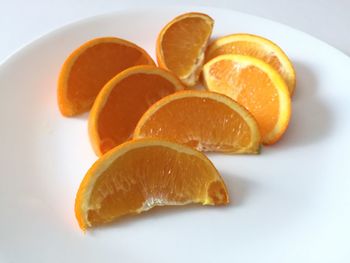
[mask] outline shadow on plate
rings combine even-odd
[[[227,189],[230,197],[230,206],[234,206],[235,207],[239,206],[243,204],[248,200],[249,194],[254,186],[255,188],[255,183],[245,178],[230,174],[226,172],[221,172],[221,176],[222,176],[226,184]]]
[[[89,113],[90,111],[83,113],[76,116],[70,117],[71,118],[81,121],[85,121],[87,122],[89,117]]]
[[[319,81],[314,71],[306,65],[296,60],[293,64],[294,64],[297,76],[297,82],[295,92],[292,98],[292,117],[287,131],[281,141],[284,146],[298,147],[313,144],[324,140],[332,131],[334,124],[334,119],[330,108],[319,96]]]

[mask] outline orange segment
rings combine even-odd
[[[279,73],[268,64],[254,57],[237,55],[221,55],[208,62],[203,68],[204,81],[209,90],[221,93],[230,97],[248,109],[256,119],[259,125],[262,137],[263,144],[271,144],[277,141],[285,131],[289,123],[291,111],[291,102],[287,86]]]
[[[262,60],[267,63],[280,73],[287,84],[290,94],[293,94],[295,88],[296,78],[295,71],[291,62],[287,56],[279,46],[271,41],[260,36],[249,34],[234,34],[216,39],[208,48],[206,54],[206,61],[208,61],[215,57],[225,54],[232,54],[252,56]]]
[[[124,71],[117,75],[104,86],[96,99],[89,116],[89,133],[92,145],[97,155],[101,155],[118,145],[132,138],[135,127],[144,112],[154,103],[163,97],[177,91],[185,88],[181,83],[172,73],[154,66],[135,66]]]
[[[247,110],[231,99],[227,97],[217,93],[202,91],[183,91],[167,96],[153,105],[142,117],[136,127],[134,138],[143,138],[147,137],[160,138],[173,141],[191,146],[201,151],[215,151],[237,153],[258,153],[260,146],[260,135],[258,126],[255,120]]]
[[[82,182],[77,193],[75,205],[75,213],[80,226],[84,230],[89,227],[95,226],[112,221],[124,215],[145,212],[155,206],[174,205],[183,205],[191,203],[200,203],[206,205],[228,204],[229,199],[224,182],[213,165],[205,155],[186,146],[164,141],[146,139],[128,142],[113,149],[102,157],[89,169]]]
[[[187,13],[177,17],[168,23],[161,31],[158,36],[156,48],[157,59],[159,66],[173,71],[186,85],[191,86],[195,85],[198,79],[204,60],[204,56],[206,47],[211,34],[214,22],[212,18],[204,14],[198,13]]]
[[[87,42],[74,51],[66,60],[63,65],[60,74],[58,84],[58,103],[61,113],[65,116],[73,116],[88,111],[91,107],[98,93],[107,82],[118,73],[127,68],[137,65],[155,65],[150,56],[141,48],[130,42],[122,39],[110,37],[97,38]]]

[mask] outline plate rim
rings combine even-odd
[[[24,52],[32,46],[36,45],[38,42],[45,41],[46,38],[50,38],[59,33],[71,27],[78,26],[81,24],[88,23],[102,18],[111,16],[115,16],[122,13],[140,12],[146,10],[150,10],[155,11],[165,9],[172,9],[174,8],[183,10],[188,9],[188,10],[193,9],[202,12],[206,10],[212,10],[220,12],[226,12],[239,14],[241,15],[259,19],[269,23],[273,23],[279,26],[284,27],[297,33],[313,39],[321,44],[330,48],[333,52],[337,53],[350,61],[350,57],[343,51],[339,49],[311,34],[303,31],[299,29],[293,27],[287,24],[257,15],[251,14],[246,12],[238,11],[234,9],[211,6],[212,5],[167,5],[163,4],[159,5],[150,5],[146,6],[145,4],[135,7],[124,7],[120,9],[89,16],[70,22],[66,23],[40,35],[26,42],[11,52],[0,61],[0,71],[8,64],[13,60]]]

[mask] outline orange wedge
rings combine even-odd
[[[87,42],[74,51],[66,60],[63,65],[60,74],[58,82],[58,90],[57,92],[59,109],[64,116],[73,116],[88,111],[91,107],[98,93],[107,82],[118,73],[127,68],[137,65],[155,65],[150,56],[141,48],[130,42],[122,39],[110,37],[104,37],[102,38],[97,38]]]
[[[277,71],[268,64],[254,57],[238,55],[221,55],[209,61],[203,68],[204,82],[209,90],[221,93],[230,97],[242,105],[249,110],[258,122],[262,138],[263,144],[272,144],[279,140],[287,128],[290,119],[291,111],[291,102],[287,86],[285,82]]]
[[[214,205],[227,204],[229,199],[224,182],[213,165],[205,155],[191,148],[170,142],[149,139],[126,142],[115,148],[96,161],[86,174],[78,190],[75,203],[75,212],[79,225],[83,230],[112,221],[124,215],[131,214],[137,214],[148,210],[156,206],[173,205],[183,205],[191,203],[200,203],[206,205]]]
[[[230,98],[220,94],[206,91],[183,91],[165,97],[153,105],[141,118],[135,130],[134,138],[143,138],[148,137],[165,139],[188,145],[202,151],[212,151],[236,153],[257,153],[260,148],[260,133],[257,123],[252,115],[244,108]]]
[[[118,145],[132,138],[135,127],[144,112],[154,103],[163,97],[176,91],[184,89],[182,83],[172,73],[154,66],[135,66],[124,71],[118,74],[105,85],[99,94],[94,103],[89,116],[89,133],[92,145],[98,157]]]
[[[271,41],[260,36],[249,34],[234,34],[216,39],[208,48],[206,54],[206,61],[208,61],[215,57],[225,54],[232,54],[252,56],[262,60],[267,63],[280,73],[287,84],[290,94],[293,94],[295,88],[296,78],[295,71],[291,62],[287,56],[279,46]]]
[[[212,31],[214,22],[213,19],[206,15],[201,13],[186,13],[175,18],[166,25],[161,31],[158,36],[156,47],[157,60],[160,67],[167,69],[173,72],[188,86],[192,86],[196,84],[204,61],[205,50]]]

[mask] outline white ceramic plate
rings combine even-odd
[[[65,27],[39,39],[18,52],[0,66],[0,212],[0,262],[189,262],[290,263],[325,263],[350,262],[350,153],[350,102],[350,59],[340,52],[315,38],[280,24],[252,16],[226,10],[207,8],[175,8],[129,10],[91,18]],[[133,218],[121,219],[118,223],[83,234],[78,226],[73,213],[74,198],[79,184],[85,173],[96,158],[89,144],[86,117],[64,118],[59,114],[56,101],[56,81],[60,67],[69,53],[85,41],[98,36],[118,36],[135,42],[154,54],[155,37],[163,25],[173,17],[185,11],[200,11],[208,13],[215,19],[214,37],[235,32],[248,32],[262,35],[275,41],[287,52],[294,64],[298,75],[296,92],[293,98],[293,117],[288,131],[279,143],[270,147],[265,147],[260,156],[239,156],[209,155],[227,182],[232,201],[231,206],[218,208],[200,206],[169,208],[160,208]]]

